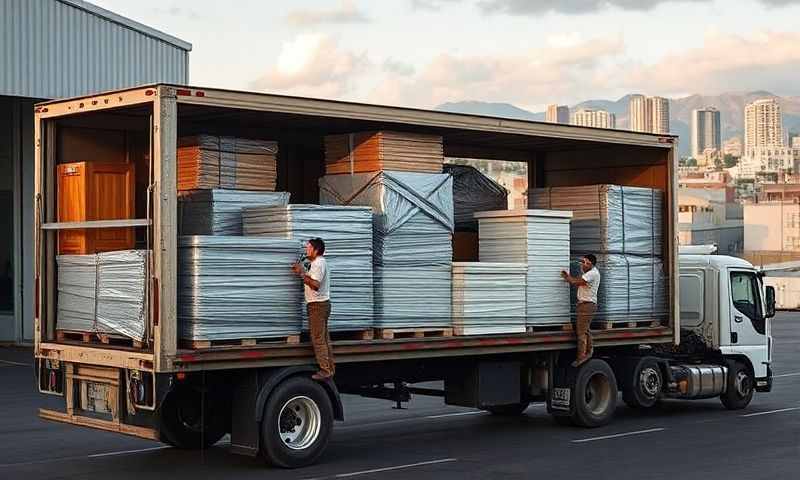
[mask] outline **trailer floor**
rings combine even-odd
[[[496,418],[481,412],[444,406],[438,398],[415,397],[406,410],[393,410],[390,403],[347,396],[344,401],[348,421],[337,425],[330,447],[319,465],[296,471],[265,469],[259,461],[230,454],[223,443],[202,453],[175,450],[152,442],[40,420],[35,414],[42,401],[34,383],[31,350],[0,348],[0,478],[35,480],[49,478],[105,478],[113,475],[115,480],[152,478],[189,479],[206,478],[255,479],[363,478],[400,479],[531,478],[618,479],[631,478],[665,479],[794,478],[800,467],[800,313],[780,312],[774,322],[776,378],[772,394],[757,394],[748,410],[740,412],[726,412],[717,399],[692,402],[667,401],[661,409],[643,414],[619,405],[616,421],[606,427],[591,430],[557,427],[541,405],[533,405],[522,418]]]

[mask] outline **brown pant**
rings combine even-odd
[[[321,371],[329,375],[334,375],[335,368],[327,322],[331,311],[331,305],[330,301],[323,301],[321,302],[311,302],[307,304],[307,310],[309,322],[310,335],[317,362]]]
[[[597,308],[597,304],[590,302],[578,302],[576,306],[576,325],[577,347],[577,359],[579,362],[583,359],[592,355],[593,350],[592,337],[590,330],[590,325]]]

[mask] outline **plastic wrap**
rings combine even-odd
[[[326,245],[325,256],[328,265],[330,278],[331,312],[328,328],[332,331],[371,328],[373,313],[372,238],[372,210],[368,207],[349,207],[293,204],[283,207],[261,207],[245,208],[243,213],[245,234],[293,239],[303,241],[316,237],[322,238]]]
[[[527,274],[526,325],[533,326],[569,323],[570,290],[567,283],[562,280],[560,272],[569,269],[570,261],[570,213],[561,211],[535,210],[512,210],[506,211],[476,213],[479,223],[479,260],[487,262],[512,262],[527,263],[528,267]]]
[[[289,268],[296,261],[301,250],[301,242],[296,240],[257,237],[181,236],[178,243],[178,317],[180,338],[192,340],[223,340],[276,337],[300,333],[302,317],[302,284]]]
[[[666,279],[660,257],[616,254],[598,254],[597,259],[597,267],[601,275],[601,279],[598,294],[597,310],[594,317],[595,321],[617,323],[658,320],[667,318]],[[576,258],[572,265],[572,275],[582,274]],[[575,296],[573,291],[572,302],[574,311]]]
[[[242,209],[246,207],[267,206],[286,206],[289,202],[291,195],[287,192],[266,192],[235,190],[211,189],[213,190],[197,190],[184,193],[178,197],[179,217],[179,231],[181,235],[242,235]]]
[[[522,263],[462,262],[454,262],[453,266],[452,307],[453,325],[457,334],[464,335],[498,334],[507,333],[526,333],[526,287],[527,265]]]
[[[57,257],[58,273],[58,295],[57,328],[64,330],[90,332],[121,335],[140,341],[144,339],[146,324],[146,272],[147,252],[143,250],[122,250],[89,255],[62,255]]]
[[[542,188],[533,190],[532,200],[534,208],[542,208],[573,211],[573,216],[571,227],[571,248],[574,253],[618,253],[648,255],[661,255],[663,242],[663,192],[657,189],[611,185],[592,185],[588,186]]]
[[[453,194],[455,229],[461,231],[477,231],[477,221],[472,214],[477,212],[503,210],[508,208],[508,191],[502,186],[473,167],[465,165],[458,165],[444,164],[444,172],[453,175]]]
[[[375,295],[375,326],[381,328],[434,328],[451,326],[451,288],[452,280],[451,265],[420,266],[410,266],[406,267],[395,265],[383,267],[377,265],[374,269]]]
[[[320,192],[320,203],[330,205],[358,205],[372,207],[374,217],[373,222],[374,264],[382,266],[408,266],[449,265],[452,260],[452,243],[451,238],[454,227],[453,213],[452,178],[449,174],[436,174],[382,171],[384,172],[349,175],[326,175],[319,180]]]
[[[113,332],[140,341],[144,339],[146,318],[146,264],[148,259],[147,250],[126,250],[109,252],[98,254],[97,317],[98,328],[102,331]]]

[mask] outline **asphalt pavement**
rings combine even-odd
[[[444,406],[440,398],[414,397],[405,410],[395,410],[390,402],[344,396],[347,422],[337,423],[328,451],[317,465],[296,471],[266,467],[260,460],[231,454],[224,442],[204,451],[181,451],[153,442],[115,434],[40,420],[36,413],[42,399],[36,388],[30,349],[0,348],[0,479],[153,479],[157,478],[294,479],[328,478],[385,479],[557,478],[580,479],[784,479],[800,478],[800,313],[780,312],[773,322],[775,383],[772,393],[757,394],[748,409],[741,411],[726,411],[717,399],[693,401],[665,401],[659,408],[644,412],[629,409],[620,401],[614,422],[604,428],[590,429],[556,426],[542,405],[532,405],[522,417],[502,418],[468,409]]]

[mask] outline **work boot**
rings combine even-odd
[[[321,370],[311,376],[312,380],[319,381],[324,381],[330,379],[333,375],[327,372]]]
[[[580,357],[573,362],[571,363],[572,367],[578,367],[590,359],[591,357],[590,355],[586,355]]]

